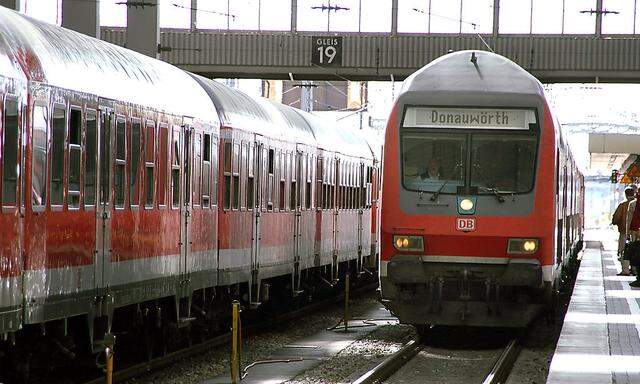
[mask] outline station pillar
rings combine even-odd
[[[24,1],[22,0],[0,0],[0,6],[1,6],[21,12],[24,11]]]
[[[142,4],[129,2],[127,8],[126,47],[138,52],[154,58],[159,58],[160,29],[159,26],[159,11],[158,0],[145,0]]]
[[[100,38],[100,27],[99,16],[100,0],[85,1],[69,0],[62,0],[62,27],[70,29],[98,39]]]

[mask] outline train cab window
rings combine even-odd
[[[68,179],[68,206],[74,208],[78,208],[80,204],[80,184],[82,149],[81,135],[82,127],[82,111],[74,107],[70,108],[69,123],[69,132]]]
[[[233,160],[232,169],[233,174],[232,187],[233,191],[232,200],[232,209],[236,210],[239,209],[239,204],[240,198],[239,194],[240,188],[239,189],[240,179],[240,167],[239,169],[240,161],[240,144],[233,144],[232,162]]]
[[[31,136],[32,140],[31,183],[31,200],[33,208],[42,208],[46,203],[46,185],[47,163],[47,127],[48,123],[47,112],[47,108],[43,106],[35,105],[33,109],[32,126],[32,132]]]
[[[17,202],[17,192],[19,169],[19,105],[17,99],[6,97],[4,104],[4,110],[2,114],[4,121],[4,127],[2,140],[2,161],[2,206],[15,206]]]
[[[218,200],[218,160],[219,156],[217,139],[214,137],[212,140],[212,168],[213,170],[211,178],[213,180],[212,187],[212,192],[211,197],[212,203],[215,207],[218,203],[217,198]]]
[[[126,167],[126,124],[123,117],[118,117],[116,123],[116,149],[114,182],[115,194],[115,204],[116,208],[123,208],[125,203],[125,191],[126,177],[125,173]]]
[[[141,122],[138,120],[132,120],[131,129],[131,152],[130,161],[131,165],[130,172],[130,184],[129,188],[130,196],[129,195],[130,206],[135,207],[139,205],[140,195],[139,197],[140,189],[139,191],[140,177],[140,148],[142,143],[141,138]]]
[[[249,148],[247,164],[247,189],[246,193],[247,197],[247,205],[249,209],[253,209],[255,206],[255,200],[254,196],[255,196],[254,188],[255,168],[255,163],[254,165],[255,157],[255,146],[250,146]]]
[[[87,110],[86,113],[85,149],[85,167],[84,190],[84,206],[91,206],[95,205],[96,194],[97,160],[97,118],[95,110]]]
[[[164,124],[160,124],[159,127],[160,132],[158,150],[158,178],[157,199],[159,207],[166,207],[167,181],[168,150],[169,136],[169,132],[168,127]]]
[[[172,154],[171,177],[172,205],[173,208],[178,208],[180,205],[180,196],[181,186],[180,173],[180,169],[182,162],[182,153],[180,143],[180,138],[181,132],[179,128],[174,127],[173,131],[172,140],[171,150]]]
[[[223,205],[224,209],[231,209],[231,176],[232,168],[231,170],[232,156],[232,146],[231,142],[225,141],[224,144],[224,166]]]
[[[54,106],[52,119],[51,156],[51,161],[50,170],[51,174],[50,197],[52,206],[62,206],[63,203],[64,191],[63,173],[64,165],[65,135],[66,125],[66,109],[62,106]]]
[[[202,148],[202,180],[201,184],[202,190],[202,206],[206,209],[210,207],[211,189],[211,134],[204,134],[203,139]]]
[[[144,151],[145,165],[144,167],[145,171],[144,173],[145,177],[144,184],[145,191],[144,196],[146,208],[152,208],[154,203],[154,195],[155,181],[154,177],[155,161],[155,124],[152,122],[147,122],[145,129]]]

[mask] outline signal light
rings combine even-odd
[[[409,251],[420,252],[424,251],[424,244],[422,236],[400,235],[394,235],[393,239],[394,247],[399,251]]]
[[[512,238],[508,240],[508,247],[507,252],[510,254],[531,254],[535,253],[538,249],[539,244],[539,240],[537,239]]]

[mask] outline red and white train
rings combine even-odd
[[[552,305],[557,294],[563,267],[582,244],[584,184],[558,123],[549,106],[540,82],[513,62],[499,55],[482,51],[462,51],[443,56],[419,70],[407,79],[391,113],[386,130],[383,163],[380,282],[383,303],[404,323],[485,326],[525,326],[546,306]]]
[[[236,297],[256,305],[278,289],[291,293],[310,292],[350,271],[362,272],[375,263],[377,248],[374,222],[377,193],[377,160],[365,139],[355,131],[336,132],[335,127],[307,113],[261,99],[255,99],[213,81],[192,75],[168,64],[68,30],[34,20],[0,7],[0,232],[0,341],[0,352],[13,352],[12,341],[19,343],[32,332],[65,334],[69,330],[88,334],[93,349],[101,348],[103,337],[117,326],[130,327],[132,318],[151,317],[155,326],[180,328],[199,316],[211,319],[230,310],[225,301]],[[146,324],[145,318],[132,323]]]

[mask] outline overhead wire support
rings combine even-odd
[[[140,8],[144,8],[148,6],[150,7],[154,7],[158,6],[158,4],[149,2],[141,1],[121,1],[114,4],[119,5],[126,5],[127,7]]]

